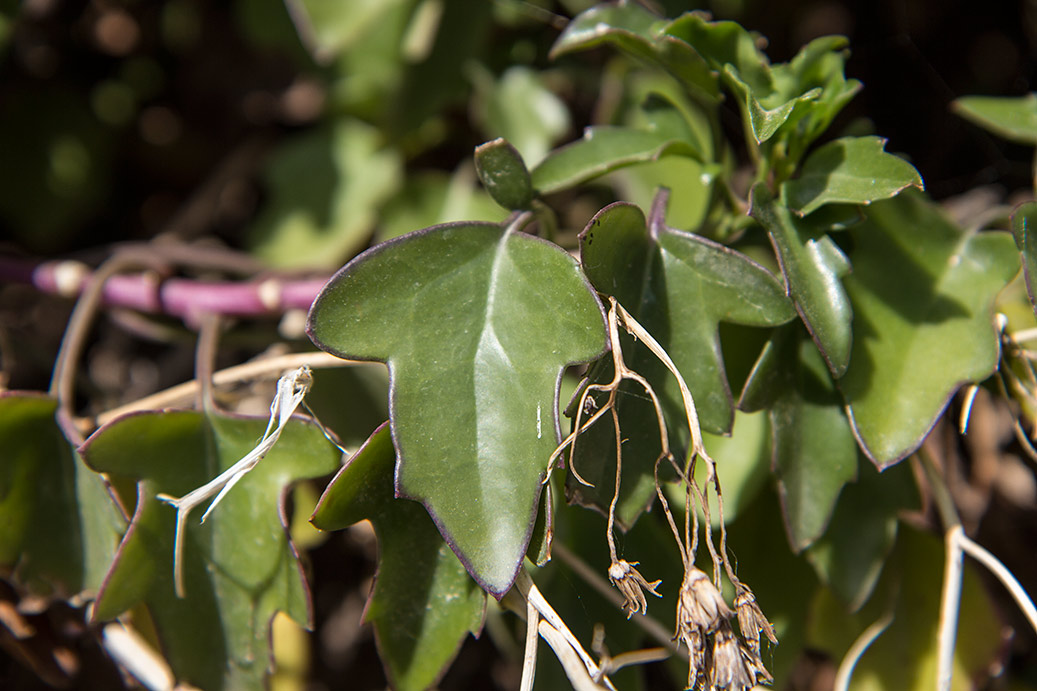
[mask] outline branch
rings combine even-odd
[[[307,310],[330,276],[324,275],[301,278],[273,277],[242,282],[230,281],[204,281],[186,278],[170,278],[163,280],[155,273],[143,272],[110,277],[104,284],[101,299],[106,306],[127,308],[149,313],[157,313],[179,317],[192,325],[201,313],[208,312],[222,316],[241,317],[271,316],[293,309]],[[79,296],[91,282],[93,274],[89,267],[75,260],[64,260],[38,263],[9,257],[0,257],[0,281],[30,284],[45,293],[69,297]]]

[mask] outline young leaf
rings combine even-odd
[[[884,151],[885,139],[868,135],[867,137],[848,137],[835,140],[814,151],[803,164],[799,177],[784,184],[785,199],[791,209],[803,216],[826,204],[835,203],[865,204],[894,196],[907,187],[913,186],[923,190],[923,182],[917,170],[908,162]]]
[[[269,623],[275,612],[283,611],[302,626],[309,626],[311,617],[308,591],[297,556],[286,532],[284,505],[286,486],[294,481],[328,474],[338,467],[340,455],[315,424],[294,420],[286,425],[278,441],[256,468],[241,480],[203,524],[190,520],[182,558],[186,597],[183,601],[174,594],[173,560],[176,511],[155,498],[158,493],[181,496],[225,470],[250,451],[264,432],[266,418],[244,418],[190,411],[169,411],[126,415],[102,427],[83,445],[83,454],[90,466],[115,478],[139,480],[136,512],[97,597],[92,618],[106,621],[141,603],[146,604],[163,644],[165,655],[179,679],[205,689],[261,689],[269,660]]]
[[[34,595],[70,598],[87,590],[92,595],[99,587],[126,524],[101,477],[86,467],[64,436],[55,421],[56,401],[40,394],[8,391],[0,394],[0,448],[4,449],[0,472],[0,567],[10,574],[11,581]]]
[[[819,239],[805,238],[800,223],[785,206],[773,197],[763,184],[758,184],[752,188],[749,213],[761,223],[769,235],[784,276],[786,289],[830,369],[837,378],[843,375],[849,363],[852,334],[852,310],[840,279],[849,269],[849,263],[836,246],[826,236]]]
[[[777,480],[788,539],[794,551],[799,552],[814,542],[826,529],[844,485],[857,477],[857,447],[848,421],[842,409],[842,400],[817,349],[810,341],[800,337],[802,329],[791,325],[776,331],[764,349],[747,382],[738,406],[745,411],[767,409],[772,433],[772,467]]]
[[[495,224],[466,223],[427,228],[372,248],[345,266],[323,289],[311,311],[307,332],[320,347],[342,357],[385,361],[389,367],[391,423],[397,454],[396,494],[423,502],[443,535],[477,582],[499,598],[510,588],[526,551],[547,462],[557,443],[557,386],[567,364],[597,358],[605,347],[602,309],[574,260],[555,245]]]
[[[623,127],[601,126],[586,128],[582,139],[575,141],[552,152],[532,171],[532,184],[540,194],[548,194],[580,184],[621,167],[643,162],[654,161],[667,154],[680,154],[698,159],[697,151],[687,141],[675,139],[666,132],[641,130]]]
[[[1018,143],[1032,145],[1037,144],[1037,94],[1030,93],[1022,97],[992,97],[972,96],[959,98],[952,103],[952,110],[962,117],[997,135]]]
[[[311,520],[321,530],[339,530],[366,518],[372,521],[379,544],[379,566],[374,586],[365,609],[365,619],[373,623],[380,656],[392,686],[400,691],[418,691],[434,687],[468,633],[478,634],[481,629],[485,610],[485,594],[470,578],[456,556],[444,542],[424,508],[415,502],[393,497],[393,471],[396,457],[387,423],[379,427],[339,472],[325,491]]]
[[[588,277],[600,292],[614,296],[665,347],[693,393],[702,429],[720,434],[729,432],[733,418],[733,404],[721,355],[718,331],[720,321],[756,326],[772,326],[791,320],[795,315],[778,282],[768,271],[738,252],[695,235],[671,229],[664,222],[667,194],[659,193],[647,222],[639,208],[619,202],[600,211],[581,234],[581,260]],[[632,442],[624,446],[623,468],[625,495],[619,517],[625,525],[633,521],[654,493],[653,469],[658,451],[658,426],[653,409],[642,400],[645,392],[633,384],[626,390],[641,398],[619,397],[620,420],[624,437],[647,437],[643,446]],[[656,358],[641,346],[634,346],[624,355],[627,365],[647,378],[660,398],[674,447],[680,449],[687,438],[687,425],[678,384]],[[615,451],[611,440],[608,452],[591,443],[577,444],[577,471],[596,486],[575,488],[582,502],[606,506],[612,495]],[[602,422],[596,426],[605,430],[610,423]]]
[[[1012,215],[1012,229],[1016,245],[1019,250],[1029,299],[1037,315],[1037,202],[1025,202],[1015,209]]]
[[[603,4],[590,8],[573,19],[555,42],[549,55],[553,59],[565,54],[609,44],[630,55],[660,66],[672,74],[697,98],[708,103],[716,102],[720,96],[717,79],[701,56],[686,43],[670,35],[665,29],[669,23],[634,3]]]
[[[855,335],[849,369],[839,383],[855,433],[864,452],[880,469],[900,461],[920,445],[956,390],[965,383],[982,380],[995,370],[1000,344],[992,323],[991,306],[996,295],[1018,270],[1017,254],[1009,234],[996,232],[967,233],[951,223],[920,194],[907,192],[869,207],[866,220],[849,231],[856,247],[852,255],[855,272],[844,280],[855,310]]]
[[[723,73],[726,65],[732,65],[749,89],[767,94],[773,93],[774,85],[768,58],[758,49],[758,36],[746,30],[734,21],[709,21],[708,16],[702,13],[689,12],[669,23],[664,29],[665,33],[679,39],[690,46],[705,59],[714,72]]]
[[[739,98],[739,102],[742,107],[743,115],[747,120],[756,143],[761,144],[772,138],[781,126],[786,123],[798,108],[802,112],[808,103],[817,99],[822,93],[821,88],[814,88],[788,98],[779,92],[764,92],[754,91],[750,85],[743,80],[735,67],[730,65],[725,65],[723,73],[726,82]]]
[[[532,203],[533,191],[529,172],[517,150],[505,140],[499,138],[476,147],[474,155],[476,170],[483,185],[494,200],[503,207],[510,210],[528,209]]]

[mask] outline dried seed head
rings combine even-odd
[[[736,597],[734,602],[739,624],[739,628],[751,652],[757,660],[760,656],[760,632],[764,633],[773,644],[777,644],[777,639],[771,624],[766,618],[757,604],[755,596],[747,586],[739,582],[736,588]]]
[[[686,572],[678,600],[677,620],[679,636],[683,627],[699,630],[703,633],[711,633],[716,630],[720,622],[734,616],[721,594],[705,573],[692,565]]]
[[[755,672],[745,654],[746,650],[739,642],[732,630],[728,621],[724,620],[719,627],[714,637],[713,655],[708,675],[711,686],[716,689],[730,689],[734,691],[745,691],[752,688],[755,684]]]
[[[689,664],[687,684],[687,689],[694,689],[699,676],[707,672],[706,663],[706,643],[704,634],[696,630],[690,630],[685,634],[680,634],[681,641],[688,647],[689,653]]]
[[[640,562],[631,563],[624,560],[612,561],[608,571],[609,579],[625,598],[623,607],[627,614],[628,619],[635,613],[639,611],[643,614],[647,614],[647,601],[643,591],[649,592],[657,597],[662,597],[655,589],[661,584],[661,580],[649,582],[633,567]]]

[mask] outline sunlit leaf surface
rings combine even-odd
[[[470,223],[441,226],[413,233],[373,248],[344,267],[323,290],[311,312],[309,331],[318,345],[340,356],[385,361],[390,369],[392,433],[398,456],[396,493],[423,502],[444,535],[475,579],[494,595],[501,596],[512,584],[528,544],[547,462],[556,445],[557,386],[565,365],[599,356],[605,344],[601,308],[573,259],[554,245],[499,225]]]

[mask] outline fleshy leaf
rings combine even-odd
[[[29,392],[3,392],[0,396],[0,448],[4,449],[0,472],[0,567],[11,572],[10,580],[36,595],[68,598],[82,594],[92,597],[99,587],[126,524],[101,477],[86,467],[63,435],[55,420],[57,402],[52,398]]]
[[[532,184],[540,194],[548,194],[580,184],[621,167],[643,162],[654,161],[667,154],[681,154],[696,158],[698,152],[686,141],[675,139],[667,132],[642,130],[624,127],[600,126],[586,128],[582,139],[578,140],[552,152],[532,171]]]
[[[375,224],[378,209],[394,192],[401,179],[399,157],[394,151],[380,147],[380,136],[374,128],[359,121],[344,119],[330,127],[299,135],[283,144],[271,157],[265,176],[271,198],[256,222],[253,238],[254,251],[267,262],[277,267],[304,266],[310,268],[335,265],[364,245]]]
[[[965,383],[984,380],[997,366],[999,346],[991,315],[993,299],[1018,270],[1018,259],[1010,234],[997,232],[969,233],[953,225],[919,193],[905,192],[895,198],[868,206],[867,219],[849,231],[856,247],[852,255],[854,272],[844,280],[855,310],[853,351],[849,369],[839,383],[858,442],[871,460],[881,469],[903,459],[920,445],[957,389]]]
[[[909,186],[924,188],[921,176],[909,162],[884,151],[886,141],[878,136],[841,138],[824,145],[811,154],[803,164],[799,177],[784,186],[785,198],[790,207],[805,216],[825,204],[842,203],[866,204],[893,196]]]
[[[1021,261],[1024,272],[1026,287],[1030,302],[1037,315],[1037,202],[1025,202],[1015,209],[1012,215],[1012,229],[1016,245],[1021,255]]]
[[[479,584],[499,598],[514,581],[529,540],[547,462],[557,443],[557,386],[566,365],[599,357],[605,345],[601,307],[573,259],[555,245],[495,224],[469,223],[431,227],[374,247],[347,264],[326,286],[311,309],[308,331],[321,348],[344,357],[385,361],[389,367],[391,424],[397,452],[396,495],[423,501],[447,541]]]
[[[533,196],[533,191],[529,172],[517,150],[505,140],[499,138],[476,147],[474,156],[477,173],[487,191],[496,202],[506,209],[517,210],[530,208]]]
[[[311,520],[321,530],[339,530],[365,518],[371,520],[379,543],[379,565],[374,587],[365,610],[365,619],[373,623],[380,655],[392,687],[401,691],[418,691],[434,687],[468,633],[478,634],[483,623],[486,595],[468,575],[464,567],[443,540],[423,507],[408,499],[394,499],[393,472],[396,457],[387,423],[380,426],[339,472],[324,493]]]
[[[849,264],[836,246],[826,236],[814,240],[784,205],[777,201],[761,183],[753,187],[751,195],[751,215],[761,223],[769,235],[784,276],[787,294],[792,298],[799,313],[835,377],[843,376],[849,363],[852,337],[852,309],[840,279],[849,269]]]
[[[1037,144],[1037,93],[1030,93],[1022,97],[995,97],[973,96],[959,98],[952,103],[952,110],[962,117],[997,135],[1021,144]]]
[[[806,553],[807,558],[822,581],[852,610],[858,609],[871,595],[886,559],[894,544],[898,530],[898,513],[904,510],[918,508],[919,500],[912,473],[906,465],[899,465],[880,474],[872,467],[862,463],[859,480],[846,486],[843,490],[825,534],[810,546]],[[856,457],[853,466],[856,474]]]
[[[739,407],[745,410],[768,410],[772,433],[772,465],[777,481],[789,543],[796,553],[810,545],[825,531],[844,485],[857,477],[857,446],[842,406],[842,400],[816,347],[809,340],[800,337],[802,328],[791,325],[777,331],[765,347],[747,382]]]
[[[698,98],[707,102],[715,102],[719,97],[718,81],[702,57],[685,42],[677,39],[665,30],[669,23],[634,3],[603,4],[590,8],[573,19],[555,42],[550,53],[551,59],[569,53],[609,44],[630,55],[661,66],[674,76]]]
[[[883,691],[894,688],[905,691],[927,691],[937,686],[937,660],[939,653],[940,594],[944,563],[944,548],[941,540],[904,525],[874,596],[860,612],[848,614],[845,607],[826,591],[820,591],[807,616],[810,626],[809,640],[811,647],[826,652],[834,659],[841,659],[866,628],[892,613],[892,621],[864,652],[856,664],[850,689],[854,691]],[[975,688],[976,681],[988,673],[998,651],[1003,645],[1002,628],[982,582],[966,559],[959,616],[960,624],[954,649],[954,691]]]
[[[771,326],[793,319],[794,313],[774,276],[742,254],[701,237],[672,229],[664,224],[666,193],[659,193],[648,222],[638,207],[618,202],[596,214],[581,235],[581,258],[587,276],[600,292],[614,296],[666,349],[692,392],[703,429],[718,434],[729,432],[733,418],[733,405],[720,349],[718,326],[721,321],[760,327]],[[644,390],[632,384],[621,389],[631,394],[619,398],[620,424],[630,442],[624,445],[623,484],[625,488],[618,517],[629,526],[654,495],[653,469],[659,446],[654,409],[645,400]],[[577,445],[577,471],[596,487],[590,488],[570,484],[582,503],[607,506],[614,488],[615,444],[608,420],[595,425],[602,430]],[[661,400],[673,448],[679,450],[687,441],[687,425],[678,384],[655,357],[641,346],[627,343],[624,355],[627,365],[647,378]],[[600,382],[612,377],[610,367],[596,378]]]
[[[199,523],[200,511],[189,517],[182,556],[186,598],[181,600],[174,593],[173,564],[176,511],[155,498],[158,493],[181,496],[225,470],[251,450],[266,429],[266,418],[244,418],[188,411],[130,414],[107,424],[88,439],[82,450],[90,466],[115,478],[139,480],[136,512],[96,601],[93,619],[108,620],[139,604],[146,603],[164,648],[164,653],[178,678],[204,689],[261,689],[269,660],[269,624],[276,611],[283,611],[303,627],[311,624],[308,591],[297,555],[287,536],[283,503],[286,486],[293,481],[325,475],[337,469],[340,455],[315,424],[292,420],[285,427],[278,441],[262,461],[229,492],[203,525]]]

